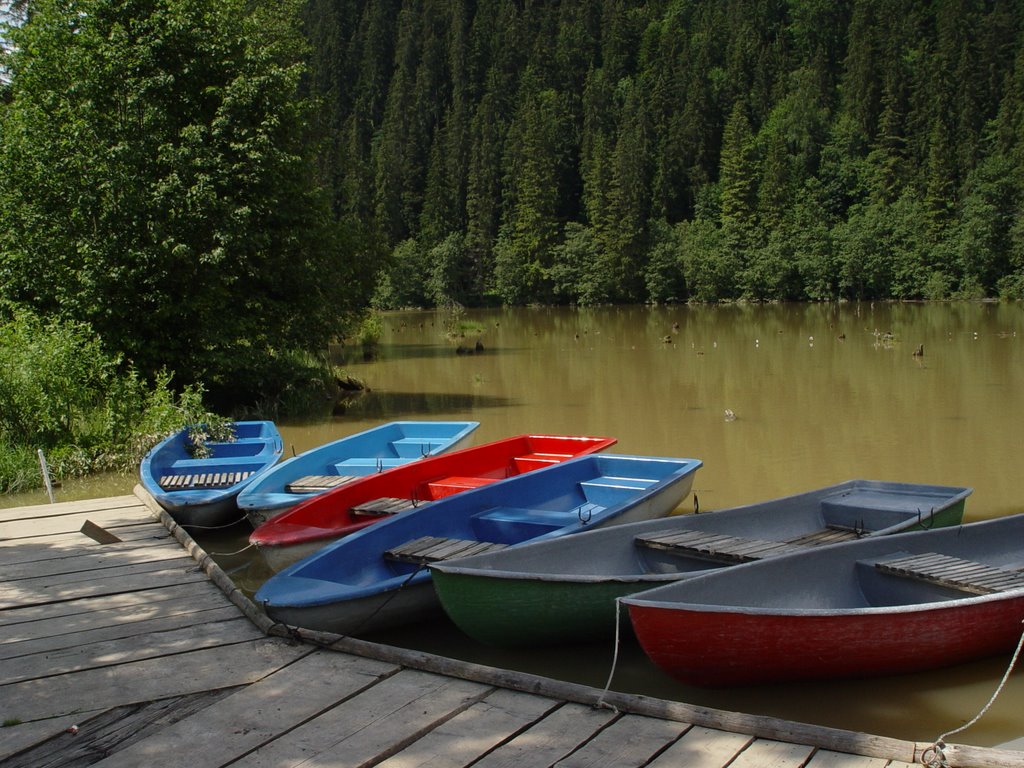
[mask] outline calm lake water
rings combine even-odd
[[[1017,304],[959,303],[568,309],[468,310],[461,319],[474,325],[463,340],[445,337],[446,317],[433,313],[397,313],[384,316],[385,332],[377,359],[347,361],[347,370],[371,388],[340,413],[312,423],[280,425],[288,450],[302,451],[386,420],[420,418],[479,420],[476,444],[527,431],[617,436],[614,452],[694,457],[705,461],[693,484],[702,511],[743,504],[856,478],[972,486],[968,521],[1024,511],[1019,449],[1024,428],[1024,309]],[[709,691],[678,684],[661,674],[631,642],[623,642],[612,687],[712,707],[762,714],[927,742],[971,719],[995,690],[1010,658],[998,658],[932,673],[862,681],[768,686]],[[396,644],[497,666],[518,669],[604,687],[614,650],[606,644],[510,653],[476,645],[442,619],[435,624],[375,638]],[[995,746],[1024,736],[1024,674],[1017,673],[981,722],[949,741]],[[204,537],[203,543],[244,588],[255,591],[266,575],[243,548],[248,531],[241,528]],[[59,500],[130,492],[135,478],[105,478],[60,489]],[[483,353],[457,356],[457,343],[472,347],[479,339]],[[46,501],[36,494],[4,501],[5,506]],[[679,510],[692,510],[692,496]]]

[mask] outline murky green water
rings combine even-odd
[[[386,420],[423,417],[479,420],[475,443],[526,432],[583,433],[618,437],[617,452],[696,457],[704,461],[693,488],[703,510],[756,501],[855,478],[973,486],[967,508],[968,521],[1024,511],[1019,452],[1024,424],[1024,310],[1018,304],[852,305],[832,306],[613,308],[584,311],[545,308],[467,312],[463,318],[478,327],[461,340],[445,338],[443,317],[430,313],[388,314],[378,360],[350,362],[347,371],[366,382],[371,391],[349,404],[345,413],[314,423],[280,425],[288,448],[300,451]],[[715,707],[764,714],[909,739],[930,740],[970,719],[986,703],[1009,660],[995,659],[933,673],[855,682],[785,685],[725,691],[690,688],[668,680],[628,642],[621,651],[613,687]],[[488,664],[521,669],[604,687],[614,649],[593,646],[513,653],[477,646],[444,622],[381,638],[395,643]],[[948,740],[989,746],[1024,736],[1024,675],[1016,674],[980,723]],[[130,492],[135,478],[109,478],[59,490],[58,499]],[[220,558],[236,579],[254,590],[264,576],[244,554]],[[210,550],[228,553],[244,547],[245,531],[232,531],[205,541]],[[480,339],[482,354],[456,355],[456,344],[472,345]],[[43,494],[4,504],[44,502]]]

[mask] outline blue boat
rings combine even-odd
[[[635,456],[591,454],[466,491],[384,520],[329,545],[272,577],[258,591],[254,599],[272,619],[287,624],[342,634],[363,634],[423,619],[441,610],[430,579],[428,564],[539,539],[553,538],[608,525],[662,517],[672,512],[689,492],[701,460]]]
[[[270,421],[238,421],[233,423],[234,439],[226,441],[205,441],[206,456],[195,457],[190,428],[184,429],[164,439],[149,451],[140,463],[140,479],[143,486],[153,497],[179,524],[196,527],[222,525],[238,517],[236,499],[243,488],[268,473],[283,453],[283,442],[275,424]]]
[[[394,421],[321,445],[286,460],[247,487],[238,497],[237,504],[255,528],[300,502],[362,476],[373,474],[428,456],[436,455],[452,449],[468,438],[479,425],[477,421]]]

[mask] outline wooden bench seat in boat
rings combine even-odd
[[[741,563],[802,550],[805,547],[787,542],[779,542],[697,531],[668,531],[660,533],[655,532],[634,538],[636,545],[692,556],[717,562],[734,563]]]
[[[851,527],[835,525],[830,525],[825,528],[815,531],[787,540],[787,543],[800,546],[824,546],[830,544],[855,540],[862,536],[863,532]]]
[[[417,506],[416,502],[411,499],[392,497],[384,497],[364,502],[352,507],[350,513],[357,516],[378,517],[388,516]]]
[[[982,595],[1014,589],[1024,588],[1024,572],[1005,569],[951,556],[934,553],[914,555],[907,555],[875,563],[875,568],[884,573],[918,580],[971,594]]]
[[[315,493],[331,489],[355,480],[356,475],[308,475],[296,479],[286,484],[286,491],[293,493]]]
[[[498,543],[428,536],[424,536],[414,540],[385,551],[384,558],[418,565],[477,554],[504,548],[508,545]]]
[[[160,487],[169,490],[201,489],[206,488],[221,488],[228,487],[245,479],[251,475],[251,471],[241,471],[239,472],[205,473],[191,474],[172,474],[162,476],[159,480]]]

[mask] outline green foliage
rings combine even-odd
[[[123,367],[119,359],[108,356],[91,330],[84,324],[42,320],[22,311],[0,326],[0,491],[16,491],[41,485],[36,449],[43,450],[55,477],[69,477],[97,471],[123,471],[135,468],[145,451],[163,436],[193,423],[224,423],[204,408],[202,389],[186,386],[179,396],[172,393],[169,374],[160,371],[154,385],[147,385],[132,367]]]
[[[575,223],[567,224],[563,242],[554,249],[553,260],[549,273],[555,295],[565,301],[585,306],[607,303],[614,293],[614,274],[602,269],[600,247],[594,230]]]
[[[415,240],[408,239],[399,243],[394,249],[387,263],[381,270],[380,275],[372,301],[372,306],[378,309],[397,309],[424,306],[428,303],[426,284],[429,271],[427,256]]]
[[[270,382],[239,380],[238,374],[260,375],[283,350],[320,351],[356,319],[373,279],[368,247],[335,224],[325,192],[317,183],[309,101],[299,98],[305,48],[299,27],[299,1],[252,3],[241,0],[37,0],[25,25],[11,35],[17,49],[10,59],[12,99],[0,115],[0,290],[5,300],[46,315],[89,324],[104,341],[150,379],[165,365],[178,371],[180,383],[206,381],[212,389],[259,391]],[[254,361],[239,367],[241,355]]]
[[[729,246],[721,230],[714,222],[702,219],[678,224],[681,245],[682,261],[685,278],[692,299],[705,302],[737,298],[737,287],[742,263],[736,251]]]
[[[472,292],[472,281],[468,271],[469,258],[462,233],[452,233],[431,249],[427,255],[429,267],[429,275],[426,281],[426,290],[435,305],[440,305],[449,299],[460,302],[465,302]]]
[[[649,300],[656,303],[664,303],[685,301],[688,297],[688,293],[681,255],[683,244],[680,230],[662,221],[653,221],[651,225],[651,247],[644,277]]]

